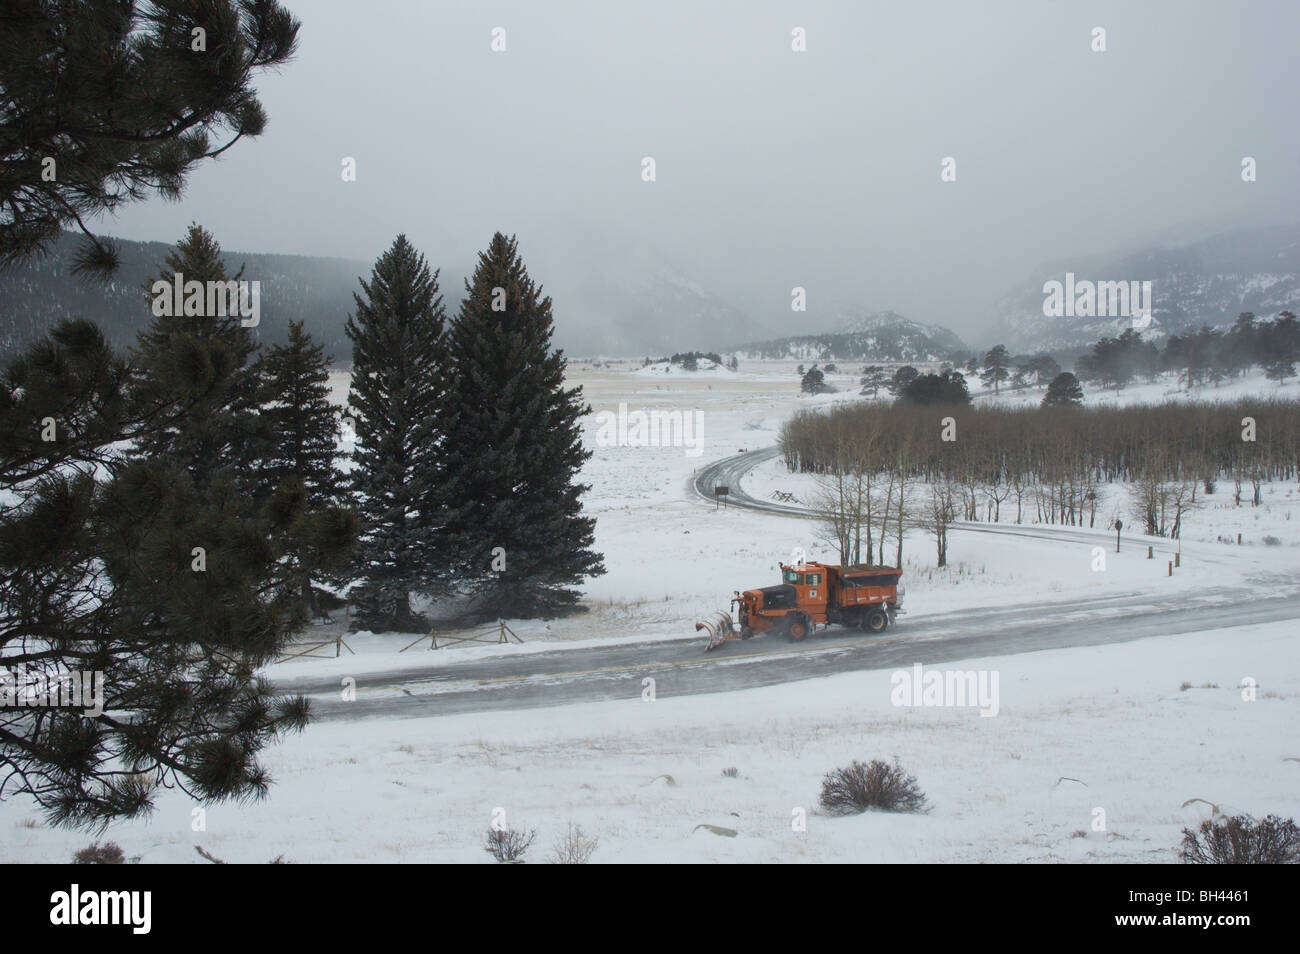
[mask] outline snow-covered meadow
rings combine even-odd
[[[152,819],[113,826],[104,836],[145,861],[199,861],[195,844],[228,861],[489,861],[481,846],[494,809],[504,809],[509,824],[539,832],[529,860],[542,860],[570,820],[601,840],[594,861],[1172,861],[1182,826],[1195,824],[1213,801],[1225,812],[1300,814],[1300,695],[1295,623],[1277,622],[1101,646],[964,660],[950,667],[1000,674],[1000,712],[990,719],[971,708],[904,708],[891,703],[891,670],[847,673],[767,688],[646,701],[632,679],[628,700],[432,718],[318,724],[265,753],[276,784],[258,804],[210,806],[198,831],[193,805],[181,791],[164,792]],[[273,678],[328,677],[602,642],[686,638],[701,615],[725,606],[733,589],[770,584],[794,547],[830,560],[809,521],[714,507],[687,492],[695,470],[717,458],[772,445],[782,422],[798,408],[854,398],[856,374],[827,375],[840,394],[801,397],[794,362],[742,362],[741,371],[655,376],[637,373],[640,362],[574,362],[570,373],[593,407],[584,436],[595,454],[583,473],[608,573],[585,586],[588,613],[562,620],[511,623],[526,645],[397,651],[412,641],[408,634],[355,634],[347,639],[357,656],[295,659],[272,666]],[[1165,559],[1146,560],[1145,540],[1127,532],[1123,553],[1108,552],[1105,571],[1093,570],[1093,543],[954,532],[942,571],[927,533],[909,532],[904,548],[908,612],[890,638],[965,607],[1140,593],[1164,596],[1233,585],[1263,596],[1300,567],[1300,489],[1266,484],[1262,507],[1234,507],[1223,485],[1187,517],[1179,571],[1168,577]],[[934,804],[929,815],[829,818],[816,807],[821,776],[848,761],[899,757]],[[0,861],[66,861],[90,836],[44,828],[29,802],[0,802]],[[700,415],[699,446],[607,446],[599,437],[600,412],[618,413],[619,408]],[[772,461],[748,477],[745,490],[762,498],[779,489],[805,498],[811,486]],[[1161,400],[1166,383],[1126,392],[1128,399]],[[1122,488],[1110,489],[1106,504],[1127,516]],[[1250,393],[1295,395],[1300,389],[1263,384]],[[1254,700],[1238,686],[1250,678],[1259,684]],[[1092,830],[1097,808],[1104,811],[1105,830]],[[1170,541],[1151,541],[1165,556]]]
[[[1110,646],[964,661],[961,668],[1000,672],[1000,713],[985,719],[974,709],[893,707],[889,671],[859,673],[728,694],[598,703],[541,710],[318,726],[268,753],[276,785],[261,804],[208,808],[204,831],[193,831],[192,804],[178,792],[165,794],[152,820],[114,826],[106,835],[146,862],[199,862],[195,844],[229,862],[262,862],[279,855],[296,862],[481,862],[490,860],[480,847],[494,809],[504,809],[507,824],[539,832],[530,860],[542,860],[570,820],[600,839],[596,862],[837,861],[891,862],[1172,861],[1181,830],[1207,815],[1204,799],[1228,813],[1300,813],[1300,748],[1293,730],[1300,711],[1300,667],[1292,624],[1270,624]],[[850,761],[898,757],[933,802],[929,814],[828,817],[816,807],[821,775]],[[4,861],[66,861],[89,837],[32,825],[34,814],[13,800],[0,807]],[[1238,685],[1247,676],[1260,683],[1256,701],[1244,701]],[[1105,830],[1092,830],[1096,809],[1103,809]],[[699,824],[729,828],[736,836],[717,835]],[[806,816],[806,831],[793,830],[798,811]]]

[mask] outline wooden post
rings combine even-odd
[[[1181,566],[1180,557],[1181,559],[1181,554],[1179,551],[1175,556],[1174,564],[1177,568]]]
[[[1172,577],[1172,571],[1174,566],[1173,561],[1168,561],[1168,576]]]
[[[1237,544],[1241,546],[1242,540],[1242,534],[1239,532],[1237,535]]]
[[[1148,548],[1148,559],[1153,559],[1153,546],[1149,545]]]

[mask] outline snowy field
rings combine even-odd
[[[182,792],[165,792],[153,819],[113,826],[105,836],[144,861],[199,861],[194,844],[232,862],[433,861],[489,861],[480,843],[497,807],[513,826],[539,830],[530,860],[542,861],[569,820],[601,839],[594,861],[1173,861],[1181,827],[1197,823],[1210,800],[1226,812],[1300,814],[1300,705],[1295,624],[1275,623],[1104,646],[971,660],[949,667],[999,673],[1000,709],[991,719],[972,709],[899,707],[891,704],[891,670],[850,673],[770,688],[643,702],[635,679],[626,701],[424,719],[317,724],[264,755],[276,783],[261,804],[209,806],[203,831],[194,830],[193,805]],[[584,588],[587,613],[563,620],[511,623],[526,645],[398,652],[413,639],[409,634],[354,634],[342,659],[296,659],[272,666],[272,677],[334,676],[610,641],[689,637],[696,618],[725,606],[733,589],[772,584],[793,547],[833,562],[808,521],[712,507],[687,494],[695,471],[718,458],[773,445],[781,423],[799,408],[855,399],[857,364],[827,379],[841,394],[801,397],[795,362],[742,362],[740,373],[638,374],[639,362],[575,362],[570,371],[594,408],[586,423],[588,512],[597,518],[596,544],[609,570]],[[1262,507],[1232,507],[1230,483],[1188,515],[1179,571],[1166,575],[1170,541],[1152,541],[1162,558],[1147,560],[1144,539],[1127,533],[1124,553],[1108,552],[1105,572],[1092,570],[1093,544],[953,532],[947,568],[936,570],[932,538],[910,532],[903,549],[908,612],[895,632],[959,608],[1135,592],[1165,595],[1233,585],[1268,594],[1274,578],[1300,576],[1300,498],[1295,485],[1265,485]],[[915,775],[934,805],[927,816],[826,817],[815,805],[822,774],[851,760],[896,757]],[[28,801],[0,803],[0,861],[64,862],[89,836],[46,829]],[[637,411],[677,412],[694,426],[683,446],[607,446],[600,424]],[[772,462],[749,476],[744,489],[760,498],[779,488],[806,497],[810,484]],[[1300,389],[1259,380],[1223,387],[1295,398]],[[1167,382],[1127,389],[1120,399],[1160,401],[1175,386]],[[1135,527],[1120,488],[1110,488],[1099,527],[1116,511]],[[1245,678],[1259,682],[1258,699],[1247,701],[1238,687]],[[695,828],[703,823],[736,831],[734,838]],[[798,809],[807,814],[806,832],[791,830]],[[1105,830],[1091,830],[1097,808],[1105,810]],[[1038,391],[996,400],[1037,400]]]
[[[966,661],[962,667],[1000,673],[1000,714],[984,719],[973,709],[893,707],[889,672],[867,672],[729,694],[604,703],[533,711],[316,727],[271,751],[267,759],[276,779],[270,798],[256,805],[212,807],[206,813],[206,831],[192,831],[192,803],[178,792],[166,793],[153,820],[114,826],[107,835],[144,862],[198,862],[195,844],[228,862],[263,862],[282,854],[293,862],[488,862],[480,843],[497,807],[505,810],[506,823],[539,832],[530,860],[541,861],[570,820],[600,839],[594,862],[1011,862],[1092,861],[1173,862],[1182,826],[1195,826],[1211,809],[1189,799],[1205,799],[1226,812],[1300,814],[1300,743],[1293,732],[1300,714],[1295,629],[1288,623],[1155,639],[1121,645]],[[851,760],[896,757],[917,779],[933,804],[928,815],[826,816],[815,805],[822,774]],[[19,802],[0,805],[3,861],[66,861],[88,837],[40,827]],[[1258,699],[1245,702],[1237,685],[1247,676],[1259,681]],[[798,809],[806,815],[806,831],[792,830]],[[697,826],[714,825],[737,832],[733,838]],[[1105,830],[1092,830],[1098,808],[1104,811]]]

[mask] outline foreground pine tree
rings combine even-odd
[[[300,23],[275,0],[206,0],[199,2],[128,0],[81,0],[75,3],[7,0],[0,9],[0,87],[5,105],[0,110],[0,264],[10,264],[50,247],[64,227],[86,232],[75,270],[106,277],[116,271],[119,256],[113,244],[90,233],[85,223],[155,193],[175,199],[196,164],[225,152],[238,139],[261,135],[268,119],[252,85],[257,72],[287,64],[296,47]]]
[[[551,302],[530,279],[513,240],[497,232],[467,285],[468,295],[448,333],[449,381],[440,491],[447,516],[446,537],[452,542],[458,589],[476,595],[479,614],[489,618],[550,616],[572,611],[579,595],[571,586],[605,571],[600,555],[592,551],[595,520],[581,515],[581,494],[589,488],[575,482],[578,471],[591,454],[582,447],[579,419],[590,410],[582,400],[580,388],[565,389],[563,353],[550,347],[553,325]]]
[[[438,479],[439,426],[444,387],[441,359],[446,318],[436,274],[402,234],[376,262],[369,282],[361,281],[363,295],[354,295],[356,310],[346,327],[353,346],[353,369],[349,405],[357,423],[351,485],[362,520],[363,534],[354,562],[358,581],[351,594],[355,628],[420,632],[428,627],[411,605],[412,593],[437,593],[446,575],[437,552],[439,518],[435,490]]]
[[[260,495],[270,499],[273,505],[307,513],[343,503],[341,475],[337,467],[341,412],[329,399],[329,359],[300,322],[290,322],[287,344],[269,346],[254,368],[260,389],[260,411],[267,448],[258,468]],[[313,575],[326,574],[335,567],[323,562],[316,527],[304,522],[287,548],[290,565],[287,569],[308,610],[319,615],[318,597],[311,585]],[[340,533],[356,534],[356,520],[349,514],[346,518],[337,514],[327,529],[329,539]]]
[[[7,685],[69,672],[103,674],[104,712],[84,716],[82,709],[0,706],[0,792],[32,795],[53,823],[94,827],[146,813],[163,786],[179,786],[201,801],[261,797],[270,785],[257,753],[283,733],[303,728],[310,713],[305,698],[278,696],[255,672],[284,649],[297,614],[279,577],[285,554],[276,545],[288,532],[273,513],[254,521],[242,513],[240,496],[227,479],[218,479],[201,495],[187,472],[154,457],[125,462],[116,446],[125,440],[152,446],[184,424],[184,413],[167,404],[145,409],[125,396],[130,372],[91,323],[65,323],[11,366],[0,382],[0,653]],[[319,528],[326,548],[328,517]]]
[[[254,369],[257,345],[250,329],[242,326],[240,315],[157,315],[141,335],[132,358],[136,371],[135,397],[140,405],[170,409],[166,424],[142,436],[136,447],[137,459],[153,459],[184,469],[201,493],[221,474],[233,479],[253,504],[258,461],[267,449],[263,422],[258,412],[259,384]],[[188,282],[240,280],[243,274],[228,276],[217,240],[199,225],[192,225],[184,238],[167,257],[158,279],[170,285],[178,272]]]

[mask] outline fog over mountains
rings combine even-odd
[[[1139,251],[1075,257],[1043,264],[993,305],[972,301],[970,313],[991,315],[984,334],[968,343],[943,325],[917,322],[897,312],[873,310],[867,288],[863,300],[819,304],[816,288],[810,289],[808,311],[792,311],[788,298],[777,301],[760,316],[744,311],[712,288],[711,276],[694,274],[649,242],[603,234],[539,243],[523,250],[532,276],[554,300],[557,344],[573,356],[654,356],[689,350],[738,351],[752,356],[922,362],[952,360],[993,343],[1005,343],[1015,354],[1037,351],[1074,352],[1133,325],[1129,317],[1045,317],[1043,283],[1073,274],[1078,281],[1151,281],[1153,317],[1144,335],[1158,339],[1207,324],[1226,328],[1244,310],[1268,318],[1285,309],[1300,311],[1300,225],[1230,230],[1180,245],[1171,244]],[[99,323],[118,347],[128,347],[151,318],[144,284],[159,274],[169,247],[166,243],[119,241],[124,265],[111,286],[97,286],[70,279],[73,237],[67,234],[45,256],[0,274],[0,350],[9,355],[66,317],[87,317]],[[302,320],[340,366],[350,361],[350,345],[343,330],[360,277],[369,277],[371,263],[348,259],[226,251],[231,276],[242,267],[245,279],[262,282],[260,338],[281,341],[290,321]],[[456,314],[473,258],[469,252],[463,262],[429,264],[441,269],[440,284],[449,314]]]
[[[108,286],[82,281],[71,273],[73,257],[79,238],[65,232],[47,254],[0,273],[0,354],[10,355],[50,330],[60,320],[77,317],[93,320],[119,350],[129,347],[152,319],[147,284],[163,273],[163,263],[171,248],[168,243],[115,240],[121,254],[121,268]],[[350,359],[350,346],[343,328],[353,304],[352,291],[359,288],[356,277],[369,274],[369,265],[335,258],[234,252],[225,249],[223,255],[230,278],[243,267],[245,280],[261,282],[261,321],[255,332],[262,340],[282,341],[290,321],[303,320],[313,335],[340,364]]]
[[[670,353],[689,348],[717,349],[770,331],[713,293],[648,245],[604,240],[580,246],[555,244],[524,251],[531,275],[555,301],[556,343],[574,355],[632,355]],[[117,240],[123,264],[113,283],[103,286],[78,281],[70,272],[77,238],[66,232],[47,255],[0,274],[0,353],[11,354],[50,329],[58,320],[80,316],[96,321],[118,348],[128,347],[151,319],[146,284],[158,276],[170,247],[167,243]],[[264,340],[282,341],[290,321],[302,320],[340,366],[350,362],[350,343],[343,331],[361,278],[369,278],[372,263],[336,258],[253,253],[223,250],[230,277],[243,268],[243,279],[261,282],[261,322],[256,334]],[[464,263],[429,262],[430,268],[440,268],[439,284],[449,316],[457,313],[474,253],[467,251]]]
[[[1181,245],[1167,245],[1134,252],[1073,258],[1038,266],[1024,283],[1009,291],[997,304],[992,336],[1017,351],[1074,350],[1133,326],[1126,317],[1045,317],[1043,283],[1053,280],[1064,282],[1068,271],[1081,281],[1151,281],[1152,316],[1143,336],[1157,340],[1208,324],[1212,327],[1230,326],[1240,313],[1250,311],[1261,317],[1271,317],[1281,310],[1300,311],[1300,225],[1233,230]]]

